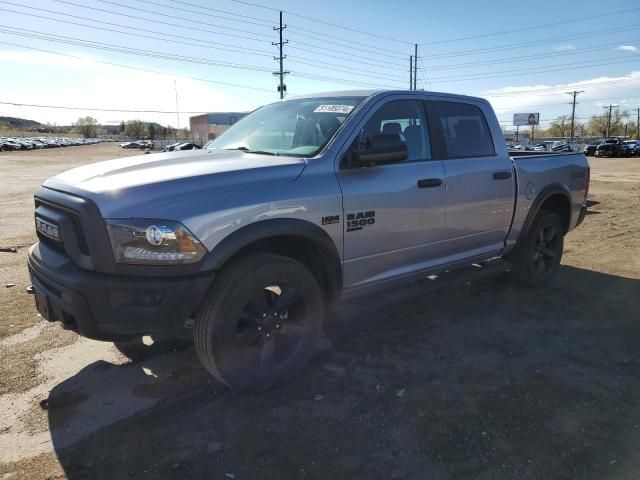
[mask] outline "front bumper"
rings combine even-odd
[[[183,327],[185,323],[197,310],[213,279],[213,274],[205,274],[170,277],[139,277],[91,272],[80,268],[66,255],[41,242],[31,246],[28,255],[28,265],[38,310],[48,321],[60,321],[65,328],[75,330],[81,335],[89,338],[112,341],[153,333],[174,331]]]

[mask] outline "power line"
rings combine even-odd
[[[311,35],[299,33],[294,31],[293,33],[294,37],[295,35],[320,41],[324,43],[327,43],[336,45],[353,50],[367,53],[371,55],[376,55],[388,58],[398,59],[402,58],[398,52],[381,48],[376,50],[373,50],[369,48],[362,48],[338,42],[329,39],[318,37]],[[388,53],[383,53],[386,52],[390,52],[395,55],[391,55]],[[309,43],[298,42],[304,45]]]
[[[153,11],[115,2],[108,0],[96,0],[99,2],[128,9],[150,14],[189,22],[194,22],[194,20],[189,18],[179,17],[172,14],[166,14]],[[260,36],[267,38],[271,38],[270,35],[260,33],[248,30],[222,26],[220,25],[199,21],[198,23],[212,27],[243,33],[249,33],[253,35]],[[53,0],[59,2],[73,4],[65,0]]]
[[[419,60],[422,66],[422,71],[429,87],[430,90],[432,88],[429,76],[426,68],[423,61],[422,62],[422,57],[420,57]]]
[[[314,67],[318,67],[318,65],[322,65],[331,66],[333,71],[337,71],[360,76],[364,73],[371,77],[380,77],[381,79],[390,80],[405,81],[404,77],[394,75],[379,73],[375,73],[356,67],[347,67],[340,65],[333,64],[325,62],[313,61],[313,63],[300,60],[291,60],[292,58],[297,59],[298,57],[287,56],[287,59],[291,62]]]
[[[77,38],[53,34],[42,34],[31,30],[8,27],[4,25],[0,25],[6,29],[0,29],[2,33],[23,37],[33,38],[52,42],[68,44],[101,50],[120,53],[171,60],[197,64],[202,64],[218,66],[224,68],[232,68],[237,69],[269,72],[269,68],[256,65],[241,64],[196,57],[190,57],[151,50],[144,50],[100,42],[95,42]],[[30,33],[17,33],[16,30]],[[12,30],[5,30],[8,28]]]
[[[329,25],[334,27],[361,34],[405,44],[408,45],[413,45],[413,42],[409,42],[404,40],[364,31],[318,19],[294,13],[286,10],[281,10],[285,13],[292,16],[326,25]],[[280,11],[281,9],[253,3],[243,0],[229,0],[233,2],[273,11]]]
[[[559,41],[570,40],[587,37],[596,39],[598,35],[612,32],[637,31],[639,25],[626,25],[600,30],[592,30],[588,32],[577,34],[566,35],[555,37],[549,37],[545,40],[539,40],[504,45],[496,47],[487,47],[475,49],[468,49],[436,54],[423,55],[424,58],[433,58],[466,56],[492,52],[516,49],[529,46],[535,46],[555,43]]]
[[[469,78],[460,78],[460,76],[444,77],[439,77],[439,80],[432,79],[433,83],[440,83],[461,82],[479,80],[501,78],[509,77],[521,72],[515,71],[512,73],[501,75],[493,75],[473,77],[469,76]],[[553,72],[595,67],[619,64],[632,63],[636,63],[638,60],[626,59],[628,60],[623,60],[611,62],[598,63],[580,66],[564,68],[558,68],[546,70],[539,70],[527,72],[529,74],[549,73]]]
[[[182,25],[170,22],[166,22],[159,20],[155,20],[119,12],[93,7],[82,5],[64,0],[52,0],[57,2],[72,5],[78,7],[101,12],[134,19],[152,23],[166,25],[175,28],[180,28],[182,29],[199,31],[211,34],[224,35],[230,37],[240,38],[245,40],[249,40],[262,42],[266,41],[263,39],[250,37],[246,35],[239,35],[225,32],[203,29],[193,25],[187,26]],[[1,3],[10,3],[4,1]],[[245,32],[249,34],[253,32]]]
[[[625,96],[623,97],[610,98],[588,99],[584,99],[584,102],[592,102],[605,101],[622,100],[628,98],[640,98],[640,96]],[[566,101],[561,103],[555,103],[537,104],[527,105],[526,109],[527,108],[533,108],[551,106],[557,106],[566,105]],[[493,109],[497,112],[507,112],[516,111],[522,108],[520,107],[507,107],[509,108]]]
[[[174,111],[152,110],[124,109],[103,108],[97,107],[74,107],[55,105],[48,105],[13,102],[0,101],[0,104],[7,105],[25,107],[57,109],[67,110],[88,111],[112,112],[123,113],[143,113],[166,114],[203,114],[209,112],[197,111]]]
[[[546,53],[522,56],[506,57],[496,59],[445,65],[433,65],[429,67],[431,71],[460,69],[469,68],[480,65],[493,65],[503,63],[518,63],[530,61],[532,59],[547,58],[551,57],[576,55],[598,51],[610,50],[612,46],[616,46],[624,42],[616,42],[603,46],[601,45],[593,47],[580,49],[564,52]],[[633,40],[629,42],[635,42],[639,40]]]
[[[559,64],[540,67],[547,70],[533,69],[527,69],[527,75],[539,73],[544,73],[556,71],[570,70],[574,68],[581,68],[595,66],[602,66],[623,63],[636,63],[638,59],[631,59],[627,56],[621,56],[619,57],[613,57],[612,60],[618,60],[625,59],[622,61],[613,61],[598,63],[588,63],[593,61],[592,60]],[[513,70],[506,70],[490,72],[483,72],[471,74],[436,77],[431,77],[435,84],[438,81],[449,81],[453,79],[457,81],[504,77],[506,75],[493,75],[496,74],[521,74],[523,69],[517,69]],[[566,67],[564,68],[558,68],[546,69],[550,67]],[[582,67],[575,65],[583,65]],[[572,68],[565,68],[570,66]]]
[[[200,12],[195,11],[188,9],[173,6],[161,3],[154,2],[147,0],[134,0],[142,3],[162,7],[195,14],[237,22],[242,22],[240,23],[272,28],[273,24],[265,20],[261,19],[255,19],[262,23],[254,21],[247,21],[246,18],[251,18],[246,16],[242,19],[229,18],[224,16]],[[239,14],[229,13],[232,15],[237,15]],[[183,2],[174,2],[177,3],[185,3]],[[110,1],[105,3],[111,3]],[[219,11],[212,9],[210,10]]]
[[[151,69],[120,64],[112,62],[98,60],[90,58],[43,49],[7,42],[0,41],[0,44],[46,53],[85,61],[134,70],[157,74],[165,76],[182,78],[209,83],[259,91],[270,92],[272,91],[268,89],[233,83],[214,80],[198,77],[169,73]]]
[[[354,55],[346,53],[351,57],[346,57],[338,56],[322,51],[322,47],[313,47],[320,50],[320,51],[299,47],[298,43],[294,43],[288,48],[290,49],[316,54],[322,55],[324,57],[337,59],[341,60],[345,60],[352,63],[354,59]],[[373,59],[373,62],[367,61],[368,57],[357,56],[359,64],[378,67],[379,68],[392,69],[393,67],[406,68],[404,64],[397,64],[388,62],[385,64],[380,63],[376,63],[375,60],[381,61],[383,60]]]
[[[295,35],[321,41],[324,43],[329,43],[352,49],[366,52],[372,54],[380,54],[380,50],[395,54],[399,53],[395,50],[387,49],[351,40],[341,39],[349,44],[339,43],[334,40],[326,38],[326,33],[309,30],[288,25],[288,28],[292,28]],[[207,10],[224,13],[230,15],[236,15],[242,17],[260,21],[261,23],[252,22],[209,14],[165,4],[154,2],[147,0],[134,0],[142,3],[192,13],[199,15],[203,15],[256,25],[261,26],[265,26],[272,27],[270,23],[264,24],[265,20],[255,17],[248,16],[197,5],[184,2],[174,2],[177,3],[192,6]],[[368,49],[364,49],[352,46],[352,44],[369,47]],[[296,30],[303,30],[307,33],[300,33]],[[320,37],[315,36],[310,34],[320,35]],[[332,37],[337,40],[340,37]],[[105,2],[109,4],[114,2]],[[399,58],[397,55],[395,58]]]
[[[91,25],[78,22],[50,17],[29,12],[29,13],[3,8],[0,8],[1,11],[37,18],[88,28],[117,33],[143,38],[158,40],[193,46],[246,54],[264,56],[271,56],[271,52],[264,50],[255,49],[246,47],[241,50],[228,48],[220,48],[220,46],[225,47],[235,47],[235,45],[218,42],[207,41],[191,37],[180,36],[164,32],[145,29],[92,19],[84,17],[60,13],[44,9],[35,9],[37,10],[89,21],[101,24],[120,27],[122,28],[162,35],[161,37],[156,37],[132,33],[130,32]],[[209,45],[201,45],[193,43],[174,40],[170,40],[163,37],[170,37],[189,40],[205,43]],[[1,0],[0,3],[10,3]]]
[[[549,94],[562,93],[568,88],[573,88],[596,87],[606,85],[627,85],[636,82],[640,83],[640,77],[638,78],[629,78],[606,81],[584,82],[577,82],[567,85],[538,89],[521,90],[512,92],[494,93],[487,93],[483,95],[483,97],[494,98],[514,96],[533,93],[540,94]]]
[[[589,16],[576,18],[543,24],[496,32],[457,38],[456,39],[442,40],[431,42],[421,43],[421,45],[434,45],[438,44],[458,42],[473,39],[485,38],[494,36],[533,30],[546,27],[578,22],[590,19],[599,18],[633,12],[640,10],[640,7],[631,9],[614,12],[607,12]]]
[[[129,17],[135,19],[155,23],[159,23],[190,30],[197,30],[210,33],[221,34],[228,36],[259,41],[264,40],[224,32],[218,32],[199,28],[191,26],[185,26],[174,23],[160,21],[100,8],[87,6],[71,2],[67,0],[54,0],[54,1],[96,11]],[[96,0],[101,2],[122,7],[170,18],[193,22],[193,19],[186,19],[182,17],[177,17],[173,15],[164,14],[134,7],[106,0]],[[271,36],[255,32],[212,24],[204,22],[198,22],[200,24],[228,30],[247,33],[272,40]],[[328,51],[336,53],[345,53],[350,56],[352,54],[339,50],[326,48],[325,46],[318,46],[305,42],[297,41],[298,44],[322,49],[324,51]],[[380,60],[369,57],[361,57],[370,60]],[[376,53],[380,56],[387,57],[389,55]]]
[[[215,47],[212,45],[219,45],[225,47],[236,47],[236,45],[206,40],[136,27],[132,27],[116,23],[103,21],[81,16],[58,12],[41,8],[37,8],[0,0],[1,3],[18,6],[17,7],[64,16],[76,19],[84,20],[95,23],[161,35],[162,37],[154,37],[118,30],[111,29],[68,20],[41,15],[31,12],[22,12],[15,10],[4,8],[0,8],[1,11],[73,25],[89,28],[156,40],[160,40],[174,43],[239,53],[254,55],[272,57],[272,52],[264,50],[246,47],[242,47],[242,50],[237,50],[226,48]],[[367,65],[385,69],[391,69],[394,64],[386,64],[367,62],[359,58],[359,64]],[[170,37],[205,43],[208,45],[202,45],[168,39],[163,37]],[[353,62],[353,57],[348,58],[325,54],[326,57]],[[335,64],[318,61],[313,61],[319,65],[340,66]],[[322,53],[303,48],[293,47],[298,50],[313,53]],[[302,58],[304,57],[290,56],[290,58]]]
[[[267,72],[272,71],[268,68],[255,65],[241,64],[217,61],[209,59],[196,57],[188,57],[149,50],[134,49],[117,45],[100,42],[92,42],[77,38],[51,34],[29,33],[17,33],[15,30],[34,32],[23,29],[14,29],[13,27],[5,27],[1,32],[7,34],[23,37],[34,38],[47,41],[74,45],[101,50],[140,56],[157,58],[174,61],[198,64],[212,65],[227,68]],[[369,82],[358,81],[335,77],[323,76],[306,72],[299,71],[293,72],[290,73],[298,77],[322,80],[341,84],[367,86],[387,88],[396,88],[398,87]],[[15,31],[6,30],[6,28],[10,28]]]
[[[292,25],[288,26],[293,30],[295,35],[316,39],[325,42],[338,44],[332,40],[326,39],[326,32],[319,32],[305,28],[299,27]],[[360,46],[368,47],[375,50],[387,52],[395,54],[399,54],[398,50],[395,50],[379,47],[375,45],[359,42],[352,40],[339,37],[332,35],[331,38],[354,44]],[[308,34],[318,35],[321,37],[319,38]],[[349,45],[342,45],[351,48],[356,48]],[[299,33],[299,30],[306,32],[305,34]]]

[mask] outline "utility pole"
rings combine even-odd
[[[280,99],[284,99],[284,93],[286,90],[286,86],[284,83],[284,76],[290,72],[283,70],[283,61],[286,57],[283,53],[283,48],[284,44],[288,43],[288,39],[283,41],[283,30],[287,28],[286,25],[283,25],[282,12],[281,10],[279,13],[279,27],[273,27],[273,29],[279,31],[279,42],[272,42],[272,45],[279,47],[279,57],[274,57],[274,60],[279,61],[279,72],[273,72],[274,75],[279,77],[279,83],[278,90]]]
[[[413,90],[413,57],[414,56],[410,55],[410,86],[409,90]]]
[[[414,46],[414,69],[413,82],[414,82],[413,86],[413,90],[417,90],[417,73],[418,53],[418,45],[417,42]]]
[[[636,110],[637,114],[637,118],[636,129],[637,132],[636,137],[637,140],[640,140],[640,108],[637,108]]]
[[[610,137],[610,127],[611,121],[612,109],[613,107],[617,107],[620,105],[612,105],[614,104],[607,106],[603,106],[602,108],[608,109],[608,116],[606,132],[606,137]]]
[[[572,107],[571,123],[570,136],[570,140],[569,144],[572,145],[573,143],[574,136],[575,116],[576,98],[578,94],[583,93],[585,92],[583,91],[575,91],[571,92],[566,93],[573,96]]]
[[[177,124],[175,136],[176,141],[177,141],[178,129],[179,131],[180,125],[179,116],[178,99],[177,86],[177,82],[174,78],[174,86],[175,96],[176,110]]]
[[[516,128],[516,143],[518,143],[519,139],[519,125],[517,125]]]

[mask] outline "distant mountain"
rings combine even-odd
[[[43,125],[38,122],[33,120],[11,117],[0,116],[0,124],[8,124],[11,128],[22,129],[35,129]]]

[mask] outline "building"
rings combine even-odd
[[[218,136],[236,122],[248,114],[248,112],[214,112],[190,117],[190,125],[191,135],[194,141],[198,143],[204,143]]]

